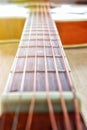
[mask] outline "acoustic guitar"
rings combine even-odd
[[[80,112],[80,104],[81,106],[79,95],[75,90],[72,80],[71,71],[69,67],[67,59],[65,54],[63,48],[61,41],[54,22],[52,19],[49,9],[50,9],[50,2],[39,2],[31,4],[31,10],[27,19],[26,20],[25,24],[21,38],[15,58],[10,72],[7,84],[1,97],[1,109],[0,126],[0,130],[87,130],[86,124],[85,124]]]

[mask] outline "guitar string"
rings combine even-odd
[[[57,127],[55,123],[54,114],[53,116],[54,113],[53,112],[52,105],[50,99],[48,95],[48,82],[47,78],[48,80],[47,69],[46,58],[45,49],[45,45],[44,47],[44,52],[45,62],[45,66],[46,70],[45,68],[46,72],[45,71],[46,79],[46,86],[47,98],[49,109],[49,111],[52,111],[50,115],[51,117],[51,121],[53,125],[52,124],[53,130],[57,130]],[[30,122],[28,118],[27,123],[27,125],[26,130],[28,130],[30,128],[28,124],[31,124],[28,122]],[[40,11],[36,13],[39,13],[41,11],[41,15],[42,14],[42,10],[38,10],[36,11]],[[44,35],[43,37],[43,43],[44,41]],[[38,9],[40,9],[39,7]],[[38,6],[39,6],[39,5],[38,4]],[[43,23],[43,22],[42,21],[42,23]],[[43,28],[43,27],[42,26],[42,28]],[[33,113],[33,112],[32,111],[32,113]],[[29,116],[28,117],[29,119]]]
[[[19,98],[20,102],[17,107],[15,113],[13,121],[11,130],[16,130],[17,129],[17,125],[20,112],[22,102],[21,99],[22,101],[22,96],[24,84],[25,77],[26,69],[27,57],[28,53],[26,48],[26,54],[24,67],[22,79],[20,90],[20,93]],[[32,23],[31,21],[31,25],[29,31],[29,39],[30,39],[32,27]],[[26,26],[24,27],[24,31],[26,27],[28,25],[26,23],[30,22],[29,21],[29,19],[28,17],[26,21],[28,22],[25,23],[25,24]],[[31,20],[32,21],[33,21],[33,14]],[[28,44],[28,46],[27,49],[29,46]],[[23,38],[24,38],[24,37],[23,36]],[[21,45],[21,42],[20,43]],[[15,68],[16,68],[16,67],[15,66]]]
[[[75,110],[76,120],[77,130],[82,130],[82,125],[80,116],[79,111],[78,101],[77,100],[75,90],[73,86],[69,72],[65,62],[64,56],[62,52],[64,52],[62,48],[60,49],[63,60],[66,71],[67,76],[69,84],[70,84],[70,87],[74,97],[74,102]],[[51,16],[50,17],[52,20]],[[54,24],[54,26],[55,26],[55,25]],[[56,30],[56,27],[55,28]],[[56,31],[57,33],[57,30]]]
[[[76,115],[75,113],[76,117],[77,130],[82,130],[81,121],[79,110],[79,107],[77,99],[75,90],[71,79],[70,74],[68,70],[67,66],[65,62],[65,59],[63,54],[64,52],[62,48],[60,50],[62,55],[64,64],[66,71],[67,76],[69,84],[70,84],[70,87],[74,97],[74,101],[75,111]],[[56,27],[54,28],[56,29]],[[56,32],[57,32],[58,31],[56,31]],[[60,39],[60,41],[61,41],[61,40]],[[61,42],[60,43],[61,45]],[[63,52],[63,53],[62,54],[62,52]]]
[[[47,63],[46,50],[44,39],[44,30],[43,33],[43,37],[44,49],[44,53],[45,67],[45,75],[46,89],[46,93],[48,105],[49,110],[49,114],[51,122],[52,128],[54,130],[58,130],[55,118],[53,108],[50,97],[49,96],[49,87],[48,76]],[[42,11],[41,9],[42,16],[42,20],[43,18],[45,19],[43,21],[46,19],[44,17],[43,15],[45,12],[44,11],[44,7]],[[43,27],[43,23],[45,22],[43,22],[42,23],[42,29]]]
[[[28,114],[28,116],[26,124],[25,130],[30,130],[32,125],[33,116],[34,112],[35,102],[36,88],[36,83],[37,69],[37,65],[36,67],[37,61],[37,32],[36,34],[36,41],[35,39],[36,45],[35,58],[35,62],[34,75],[34,83],[33,92],[33,96],[31,100],[30,108]],[[36,27],[37,29],[38,17],[38,3],[36,6],[35,12],[36,10],[35,14],[36,12]]]
[[[60,98],[63,111],[64,115],[64,116],[66,127],[67,130],[72,130],[70,124],[69,116],[67,110],[65,100],[64,101],[63,94],[62,87],[59,74],[57,70],[57,66],[55,56],[53,47],[52,42],[50,37],[50,41],[52,50],[54,63],[56,74],[57,82],[60,94]],[[50,34],[49,24],[47,18],[49,16],[46,16],[47,26],[48,24],[49,33]],[[45,9],[45,16],[46,14],[46,7]],[[50,14],[48,11],[50,18],[51,18]],[[48,6],[49,6],[49,5],[48,4]],[[52,20],[51,19],[51,21],[52,21]],[[49,36],[50,36],[51,35],[49,35]]]

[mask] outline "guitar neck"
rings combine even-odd
[[[38,4],[32,8],[29,14],[29,16],[26,20],[26,21],[22,35],[18,49],[13,65],[11,69],[11,78],[10,83],[7,84],[5,92],[22,92],[20,91],[28,92],[32,92],[33,90],[34,82],[36,82],[36,90],[38,91],[42,91],[42,92],[46,90],[46,85],[45,78],[47,81],[46,76],[46,72],[48,76],[49,87],[50,85],[49,91],[54,91],[52,92],[59,91],[59,83],[58,78],[60,79],[60,83],[63,91],[66,92],[70,92],[72,88],[71,87],[72,83],[70,84],[71,81],[70,70],[67,60],[66,56],[63,49],[60,38],[55,25],[53,21],[49,12],[49,5],[48,3],[46,4]],[[32,80],[27,80],[27,77],[25,76],[30,76]],[[36,75],[36,79],[34,79],[34,75]],[[16,78],[16,76],[18,76],[17,80]],[[20,82],[19,80],[20,78]],[[42,84],[41,82],[42,80]],[[23,85],[22,83],[23,81]],[[40,85],[41,83],[41,87]]]
[[[9,78],[3,94],[2,97],[2,105],[1,103],[2,110],[2,114],[11,113],[16,113],[16,119],[17,117],[17,113],[29,113],[27,124],[25,129],[27,130],[31,128],[32,127],[33,117],[33,113],[49,113],[51,124],[52,129],[57,130],[58,128],[55,117],[55,113],[62,113],[62,117],[64,118],[65,129],[69,130],[73,129],[82,130],[82,123],[84,126],[84,130],[85,130],[85,125],[82,120],[79,111],[79,107],[80,101],[77,94],[76,94],[72,81],[71,77],[71,73],[67,60],[66,56],[64,52],[60,38],[56,28],[55,24],[52,19],[49,10],[49,3],[36,3],[31,9],[29,15],[26,20],[24,28],[15,59],[9,75]],[[71,124],[72,120],[70,120],[71,116],[70,116],[69,112],[74,113],[74,117],[76,116],[75,121],[76,119],[75,128],[73,125],[71,129]],[[14,122],[13,125],[11,126],[14,126]],[[60,127],[62,128],[61,124]]]

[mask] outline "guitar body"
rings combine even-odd
[[[56,25],[59,31],[60,36],[63,44],[65,47],[77,47],[86,46],[87,44],[87,35],[86,37],[87,31],[87,21],[60,21],[62,22],[58,21],[60,22],[56,22]]]
[[[48,130],[52,130],[50,121],[49,114],[47,113],[35,113],[33,116],[33,120],[31,130],[36,130],[34,129],[41,130],[46,130],[44,129]],[[27,120],[28,116],[28,113],[20,113],[19,116],[18,123],[16,124],[17,126],[16,130],[25,130]],[[6,119],[5,124],[3,130],[11,130],[12,128],[12,124],[14,119],[15,113],[8,113],[4,115],[3,115],[2,119],[4,118]],[[63,130],[66,129],[64,123],[64,118],[62,113],[55,113],[56,122],[58,122],[57,127],[58,125],[59,130]],[[70,121],[71,119],[72,129],[75,130],[76,130],[75,119],[75,113],[71,112],[70,114],[69,112]],[[85,126],[84,125],[85,124],[82,124],[83,126],[83,130],[87,130]],[[1,124],[2,122],[0,119],[0,122]],[[83,122],[83,119],[80,120]],[[2,125],[0,124],[0,126]]]
[[[49,10],[49,4],[47,3],[38,3],[34,5],[34,8],[31,8],[30,17],[27,18],[26,21],[20,42],[19,44],[17,53],[12,67],[9,76],[7,84],[1,97],[1,111],[0,126],[0,130],[35,130],[58,130],[56,129],[62,130],[66,129],[67,130],[85,130],[87,129],[83,119],[80,113],[80,107],[81,103],[80,102],[79,95],[76,93],[72,83],[71,77],[71,71],[68,64],[67,59],[62,46],[59,35],[58,35],[56,27],[51,17]]]
[[[63,45],[67,47],[74,47],[78,46],[76,47],[86,46],[87,44],[87,35],[86,37],[87,31],[87,5],[80,5],[73,4],[69,5],[60,5],[57,7],[51,10],[53,19],[55,20],[57,28],[59,32]]]

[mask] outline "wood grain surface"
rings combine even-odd
[[[82,107],[82,113],[84,117],[86,122],[87,122],[87,47],[83,48],[82,48],[66,49],[65,51],[70,65],[73,77],[73,80],[75,85],[76,91],[78,91],[80,95],[81,99]]]

